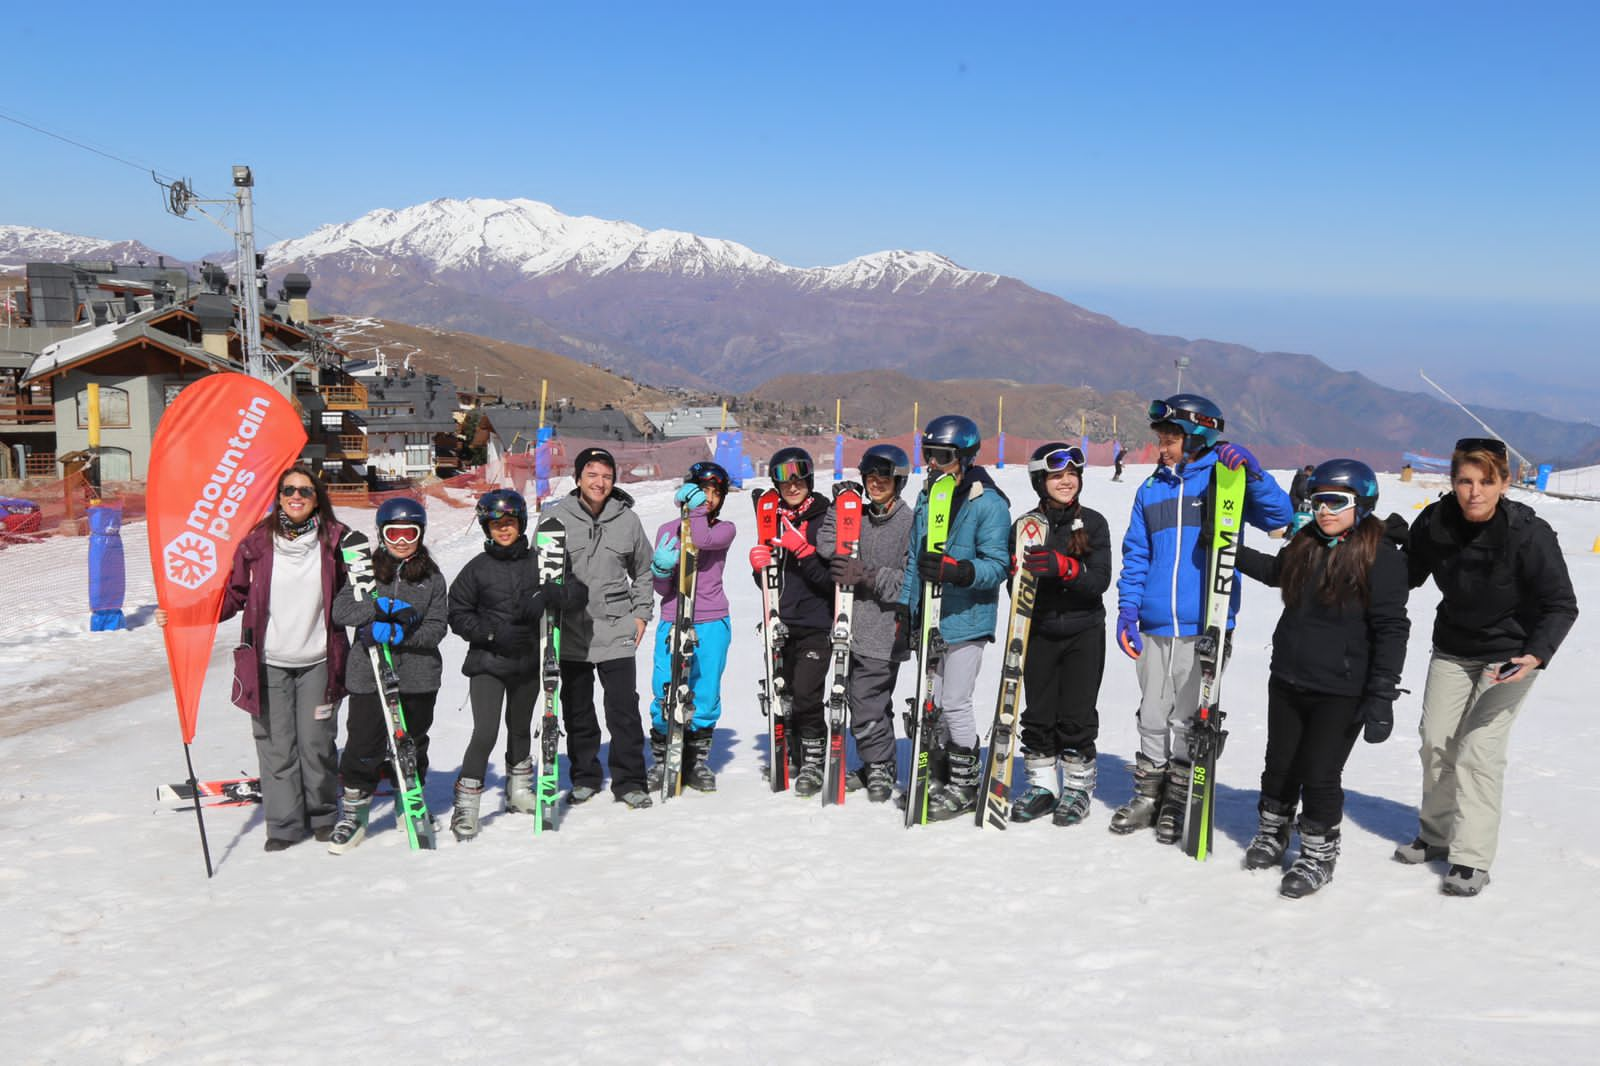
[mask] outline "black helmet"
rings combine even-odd
[[[1211,400],[1196,394],[1177,394],[1162,400],[1150,401],[1147,412],[1152,428],[1166,422],[1175,425],[1186,437],[1184,447],[1186,453],[1196,453],[1217,444],[1224,428],[1224,421],[1220,409]]]
[[[857,467],[863,479],[870,475],[893,477],[895,495],[901,494],[908,481],[911,470],[910,460],[905,451],[894,444],[883,443],[870,446],[863,454]]]
[[[975,459],[981,444],[981,434],[975,422],[969,418],[959,415],[942,415],[930,421],[925,428],[921,441],[924,453],[931,447],[954,448],[964,467]]]
[[[1081,482],[1085,461],[1084,454],[1078,446],[1062,442],[1048,442],[1036,448],[1030,457],[1028,465],[1032,487],[1039,499],[1044,500],[1047,495],[1045,487],[1046,478],[1050,473],[1066,469],[1074,469],[1078,474]]]
[[[476,514],[485,537],[489,536],[489,523],[508,517],[517,518],[519,535],[526,534],[528,515],[526,502],[522,495],[512,489],[496,489],[485,494],[477,501]]]
[[[787,480],[803,479],[808,490],[814,489],[814,464],[811,455],[801,447],[789,446],[780,449],[774,453],[769,461],[769,475],[775,486]]]
[[[724,495],[728,490],[732,480],[724,467],[714,461],[700,461],[693,464],[684,478],[684,483],[700,485],[711,481]]]
[[[1307,494],[1320,491],[1339,490],[1354,493],[1356,500],[1358,521],[1375,511],[1379,496],[1379,487],[1375,473],[1370,466],[1358,460],[1346,458],[1336,458],[1318,465],[1307,481]]]

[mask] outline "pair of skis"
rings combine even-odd
[[[828,736],[825,750],[824,781],[821,796],[822,805],[844,805],[847,789],[845,766],[847,699],[854,605],[854,586],[836,585],[834,623],[831,633],[831,669],[827,718]],[[849,558],[858,558],[864,497],[862,487],[853,481],[837,482],[833,487],[834,553]]]
[[[694,624],[698,553],[693,541],[690,508],[686,503],[681,505],[679,528],[679,554],[676,578],[675,617],[668,636],[671,667],[670,676],[663,694],[663,713],[668,731],[665,763],[660,793],[663,802],[682,793],[683,761],[685,732],[695,713],[694,697],[691,678],[698,639]]]
[[[1011,798],[1017,728],[1021,706],[1023,670],[1038,587],[1037,575],[1019,566],[1013,580],[1010,608],[995,715],[979,788],[980,803],[975,815],[975,823],[980,829],[986,825],[1003,830],[1008,827],[1012,805]],[[1030,512],[1013,523],[1013,558],[1021,559],[1029,547],[1044,546],[1048,528],[1046,518],[1037,512]]]
[[[405,828],[411,850],[434,850],[437,845],[433,822],[427,807],[419,772],[416,747],[407,727],[401,700],[399,682],[387,644],[367,648],[377,687],[380,707],[385,720],[387,740],[396,784],[396,816]],[[357,600],[372,597],[376,584],[372,565],[370,541],[358,530],[349,530],[342,539],[340,547],[348,572],[348,580]]]
[[[910,699],[905,721],[907,734],[912,743],[909,780],[906,793],[905,824],[907,828],[928,822],[928,805],[932,789],[930,754],[939,741],[940,711],[933,697],[933,684],[942,664],[945,648],[939,626],[942,601],[942,583],[923,581],[921,585],[917,682],[916,692]],[[947,472],[930,479],[927,489],[927,526],[923,545],[926,551],[942,553],[947,542],[957,480]]]
[[[769,760],[768,778],[771,791],[782,792],[789,788],[788,726],[791,710],[791,697],[782,674],[787,628],[779,616],[781,589],[780,561],[775,553],[761,572],[762,618],[759,628],[762,636],[764,675],[759,683],[758,701],[767,723]],[[757,540],[768,545],[779,537],[779,495],[776,490],[766,489],[755,493],[752,498],[757,517]]]
[[[560,803],[558,749],[560,733],[560,644],[561,632],[558,613],[547,607],[542,618],[543,633],[540,681],[542,696],[540,723],[537,738],[535,777],[535,792],[537,808],[534,831],[536,835],[560,829]],[[535,544],[539,583],[558,585],[564,582],[566,563],[566,529],[560,519],[553,516],[539,519],[536,499]]]

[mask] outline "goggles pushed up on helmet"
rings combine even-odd
[[[1357,506],[1357,498],[1353,493],[1338,491],[1321,491],[1312,493],[1309,498],[1311,509],[1313,514],[1323,510],[1335,515],[1340,514]]]
[[[801,459],[786,460],[771,467],[769,472],[772,481],[776,484],[796,480],[804,480],[812,476],[812,466],[810,462]]]
[[[1163,400],[1155,400],[1150,402],[1147,409],[1148,418],[1151,423],[1167,421],[1180,422],[1185,421],[1220,432],[1224,427],[1224,419],[1201,412],[1176,407]]]
[[[423,532],[422,527],[414,523],[392,523],[384,526],[380,532],[383,541],[387,544],[401,546],[416,543],[421,539]]]
[[[1071,469],[1081,473],[1085,465],[1085,458],[1081,449],[1075,446],[1055,449],[1038,458],[1029,460],[1028,469],[1030,473],[1047,472],[1056,472]]]

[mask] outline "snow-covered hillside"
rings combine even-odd
[[[208,810],[216,879],[205,881],[193,817],[154,802],[154,786],[185,774],[158,630],[90,635],[82,599],[27,603],[27,629],[1,638],[0,893],[7,921],[0,957],[0,1058],[7,1062],[318,1063],[357,1057],[406,1062],[580,1061],[718,1064],[801,1063],[1547,1063],[1588,1061],[1600,1018],[1600,924],[1593,903],[1600,863],[1593,756],[1600,738],[1586,666],[1600,655],[1600,629],[1587,613],[1534,691],[1512,742],[1502,849],[1490,888],[1476,900],[1441,896],[1438,869],[1401,867],[1388,854],[1413,834],[1419,786],[1415,733],[1436,592],[1425,586],[1412,597],[1413,636],[1393,740],[1358,746],[1350,762],[1343,856],[1332,886],[1302,902],[1278,899],[1275,876],[1242,872],[1262,758],[1268,641],[1279,609],[1271,592],[1248,587],[1226,685],[1230,740],[1221,762],[1217,844],[1203,865],[1145,835],[1114,837],[1104,826],[1128,790],[1137,688],[1131,663],[1110,649],[1101,699],[1100,781],[1089,825],[978,831],[966,822],[904,830],[895,811],[854,797],[837,810],[765,789],[753,583],[731,577],[735,635],[714,759],[722,788],[638,813],[603,799],[571,812],[559,833],[535,839],[528,819],[491,813],[479,840],[412,855],[383,803],[366,844],[339,858],[310,842],[269,856],[257,810]],[[227,624],[208,680],[193,757],[202,775],[223,776],[256,766],[247,718],[227,703]],[[433,742],[432,806],[443,811],[469,730],[461,641],[450,638]],[[1600,503],[1534,500],[1560,533],[1584,609],[1600,586]],[[470,510],[430,504],[429,541],[450,576],[480,547]],[[1121,536],[1134,487],[1093,469],[1084,495]],[[137,527],[130,528],[130,613],[147,621],[149,585]],[[1383,479],[1384,507],[1410,516],[1438,487]],[[649,532],[670,515],[670,484],[630,486]],[[80,541],[0,551],[7,573],[49,564]],[[997,474],[1017,513],[1031,493],[1015,466]],[[735,497],[736,559],[752,542],[751,508]],[[992,708],[998,657],[989,653],[978,693]],[[497,793],[504,767],[497,752],[489,771]]]

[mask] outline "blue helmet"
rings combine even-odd
[[[1307,482],[1307,493],[1313,493],[1319,491],[1340,490],[1353,493],[1356,498],[1358,521],[1373,513],[1378,503],[1379,489],[1377,478],[1370,466],[1358,460],[1346,458],[1335,458],[1317,466]]]
[[[511,489],[496,489],[485,494],[479,498],[476,509],[476,515],[485,536],[489,536],[489,524],[495,521],[507,517],[515,517],[518,522],[518,535],[526,533],[528,517],[527,503],[521,494]]]
[[[910,460],[905,451],[894,444],[882,443],[869,447],[863,454],[858,464],[858,470],[864,480],[869,474],[892,477],[896,495],[902,493],[910,475],[911,467]]]
[[[1210,400],[1196,394],[1177,394],[1166,399],[1150,401],[1147,411],[1152,428],[1164,423],[1175,425],[1187,438],[1194,438],[1195,443],[1185,440],[1185,452],[1197,452],[1216,445],[1225,426],[1220,409]]]
[[[942,415],[930,421],[925,428],[921,442],[924,452],[930,447],[954,448],[964,466],[968,465],[976,458],[981,442],[981,434],[975,422],[969,418],[959,415]]]
[[[417,501],[408,497],[395,497],[386,501],[378,508],[375,525],[380,534],[385,526],[393,524],[413,524],[425,529],[427,522],[427,514],[425,508]]]

